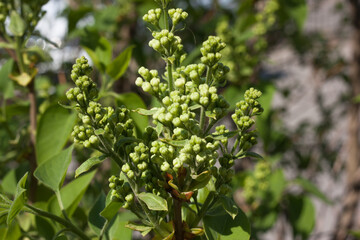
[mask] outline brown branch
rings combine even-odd
[[[30,120],[30,142],[32,150],[32,154],[30,156],[29,160],[31,177],[30,180],[30,193],[29,200],[33,203],[36,199],[37,184],[37,180],[33,175],[34,172],[37,167],[36,156],[36,142],[37,116],[37,112],[36,95],[34,87],[34,81],[33,81],[28,85],[28,89],[29,91],[28,96],[30,103],[30,110],[29,114]]]
[[[174,218],[173,220],[175,232],[175,240],[184,240],[184,232],[182,220],[181,210],[182,204],[181,200],[177,199],[178,198],[173,198]]]
[[[333,239],[334,240],[341,240],[346,239],[349,231],[353,226],[359,197],[359,188],[357,187],[358,183],[356,175],[359,169],[360,151],[360,143],[359,139],[360,129],[359,115],[360,111],[359,104],[350,101],[349,108],[349,135],[347,147],[348,147],[348,157],[346,163],[346,170],[347,178],[346,187],[347,191],[344,197],[342,209],[337,226],[337,231]],[[350,78],[351,90],[351,99],[360,94],[360,2],[357,0],[348,0],[350,5],[352,17],[352,25],[354,30],[353,37],[353,59],[351,63],[351,74]]]

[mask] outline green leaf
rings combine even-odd
[[[352,230],[348,233],[351,235],[359,239],[360,239],[360,231],[356,230]]]
[[[302,178],[298,178],[293,181],[293,182],[298,185],[300,186],[306,191],[312,194],[326,203],[331,204],[332,202],[332,201],[328,199],[326,195],[319,190],[315,185],[306,179]]]
[[[76,106],[67,105],[63,104],[60,102],[57,103],[62,107],[66,109],[71,109],[72,110],[76,108]]]
[[[103,135],[105,132],[105,130],[101,128],[97,129],[93,132],[97,135]]]
[[[112,78],[112,81],[114,81],[120,78],[125,72],[130,62],[132,54],[132,51],[135,46],[134,47],[133,45],[128,47],[122,52],[108,65],[106,69],[106,73]]]
[[[68,27],[68,33],[69,33],[76,29],[76,25],[78,22],[80,20],[86,16],[86,15],[92,11],[93,11],[93,7],[91,6],[81,5],[76,8],[77,9],[69,8],[64,11],[67,11]]]
[[[230,138],[235,136],[240,132],[238,131],[230,131],[222,134],[212,135],[208,136],[212,138],[215,140],[221,140]]]
[[[58,236],[53,240],[68,240],[67,236],[63,235],[60,235]]]
[[[11,59],[10,59],[4,63],[1,68],[0,73],[0,91],[1,91],[4,98],[5,100],[14,96],[14,86],[13,82],[9,77],[12,71],[14,61]]]
[[[22,237],[23,235],[18,223],[15,221],[8,226],[4,225],[0,226],[0,240],[13,240],[22,239]]]
[[[110,43],[107,39],[103,37],[98,37],[100,38],[96,38],[92,39],[95,40],[92,42],[82,41],[81,44],[85,50],[89,55],[93,61],[95,65],[100,71],[104,73],[106,69],[106,66],[110,63],[112,55],[112,48]]]
[[[131,240],[132,238],[132,231],[129,229],[125,227],[127,221],[122,220],[121,215],[122,214],[118,215],[117,216],[114,222],[110,228],[109,231],[109,236],[111,240]]]
[[[94,205],[91,209],[89,213],[88,222],[91,229],[99,236],[102,229],[105,223],[105,219],[100,215],[101,211],[105,208],[106,198],[105,194],[102,191],[101,193]]]
[[[36,74],[36,72],[34,75],[30,75],[27,73],[23,72],[18,75],[12,75],[11,78],[20,85],[24,87],[25,87],[32,81]],[[36,69],[35,72],[37,71]]]
[[[142,236],[144,236],[148,234],[148,233],[154,228],[146,225],[145,225],[132,222],[130,222],[126,224],[125,227],[131,229],[135,231],[137,231],[141,232]]]
[[[270,84],[263,85],[265,86],[261,88],[262,95],[261,96],[258,100],[264,110],[262,114],[257,118],[262,119],[267,119],[270,113],[274,95],[276,91],[276,87],[272,84],[268,83]]]
[[[315,208],[310,198],[305,196],[294,196],[290,195],[289,198],[288,215],[290,222],[293,227],[294,234],[300,234],[305,240],[310,235],[315,225]]]
[[[22,177],[28,170],[28,164],[23,164],[14,169],[13,169],[7,172],[7,174],[2,178],[1,185],[1,191],[8,194],[15,195],[16,191],[16,187],[19,181]]]
[[[35,216],[35,219],[36,229],[40,236],[44,237],[47,240],[52,240],[55,234],[55,230],[53,224],[51,224],[50,220],[37,216]]]
[[[12,202],[9,198],[4,195],[0,193],[0,202],[2,203],[11,204]]]
[[[116,98],[118,105],[125,105],[128,109],[132,110],[137,109],[145,109],[146,105],[140,96],[134,93],[125,93],[121,94],[118,94]],[[129,116],[133,119],[138,130],[138,132],[143,132],[146,127],[149,126],[149,118],[146,116],[140,116],[136,113],[132,111]]]
[[[236,107],[236,103],[240,101],[243,97],[244,94],[246,90],[245,88],[241,88],[236,86],[230,86],[226,88],[223,93],[224,98],[226,99],[230,106],[228,109],[229,111],[233,111]]]
[[[254,152],[246,152],[241,156],[246,157],[251,157],[257,159],[262,159],[264,158],[260,155]]]
[[[158,110],[158,108],[153,108],[149,110],[147,109],[138,108],[132,111],[139,113],[141,115],[151,115],[155,114]]]
[[[76,169],[75,174],[75,178],[76,178],[82,174],[92,170],[95,167],[103,162],[106,157],[107,156],[104,155],[100,156],[96,156],[89,159],[84,162]]]
[[[138,194],[138,198],[145,203],[150,210],[159,211],[166,211],[168,210],[167,201],[163,198],[154,194],[142,192],[143,193]]]
[[[26,25],[22,18],[21,17],[16,11],[12,11],[10,16],[10,20],[9,29],[14,35],[19,37],[23,36],[23,35],[25,31]]]
[[[0,48],[11,49],[15,49],[16,48],[14,43],[0,42]]]
[[[191,191],[195,191],[199,189],[204,188],[209,182],[211,178],[211,175],[209,171],[205,171],[200,174],[195,176],[192,176],[193,180],[191,182],[188,190]]]
[[[34,176],[46,186],[53,190],[53,191],[57,191],[61,186],[63,182],[66,173],[69,165],[71,161],[72,157],[73,146],[70,147],[62,151],[48,160],[39,165],[35,171]]]
[[[41,61],[42,62],[51,62],[52,60],[52,58],[49,53],[41,48],[42,47],[36,46],[31,46],[25,50],[30,56],[28,57],[33,57],[30,55],[35,55],[39,62],[40,59]]]
[[[182,140],[178,140],[164,139],[160,139],[160,141],[161,141],[176,147],[182,147],[186,145],[189,141],[188,139]]]
[[[278,169],[271,174],[269,181],[269,190],[271,198],[267,203],[269,207],[274,207],[278,205],[282,197],[287,184],[287,182],[281,169]]]
[[[232,199],[226,196],[221,196],[220,199],[222,205],[224,209],[234,220],[237,215],[238,213],[238,208],[237,206]]]
[[[201,105],[199,104],[195,104],[191,106],[190,105],[189,110],[193,110],[191,111],[201,108]]]
[[[297,0],[298,4],[290,9],[290,15],[295,21],[299,29],[302,30],[304,26],[307,16],[307,5],[305,0],[300,0],[302,1]]]
[[[36,149],[37,161],[38,165],[44,162],[53,156],[59,153],[66,143],[69,137],[76,120],[76,114],[69,114],[68,110],[65,109],[57,105],[53,105],[47,109],[41,117],[38,126],[37,130],[36,143]]]
[[[250,239],[250,224],[245,214],[238,208],[238,214],[234,219],[228,214],[224,211],[217,211],[217,215],[207,215],[203,218],[203,222],[206,236],[208,240],[237,240],[241,239],[242,240],[246,240]]]
[[[93,171],[79,177],[72,181],[62,188],[60,189],[60,193],[64,208],[70,217],[73,213],[74,213],[80,202],[87,188],[94,176],[96,172],[97,171]],[[57,215],[61,215],[61,211],[59,207],[57,198],[54,195],[49,201],[48,207],[49,211]]]
[[[22,209],[26,201],[26,184],[28,173],[26,173],[20,180],[17,185],[16,190],[15,197],[10,207],[7,218],[7,225],[11,224],[12,221],[16,216]]]
[[[122,206],[124,204],[120,203],[122,202],[110,201],[106,206],[100,213],[100,215],[109,221],[111,221],[118,212],[118,211]],[[107,195],[110,196],[110,195],[111,194]]]
[[[302,30],[307,17],[307,5],[305,0],[279,0],[280,12],[280,17],[282,17],[281,21],[285,22],[290,20],[290,19],[294,20],[294,21],[299,29],[300,30]]]
[[[271,228],[276,222],[276,221],[278,214],[276,211],[272,210],[269,211],[271,212],[263,212],[265,213],[260,216],[262,217],[255,218],[252,223],[253,227],[258,230],[263,231],[265,231]]]

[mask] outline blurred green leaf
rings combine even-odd
[[[276,222],[277,216],[278,218],[278,214],[276,211],[272,210],[271,211],[267,211],[262,213],[259,217],[254,218],[254,219],[252,223],[254,228],[261,231],[265,231],[271,228]]]
[[[128,47],[115,58],[106,68],[106,72],[112,79],[112,81],[115,81],[119,79],[126,71],[130,62],[132,54],[132,51],[135,46],[134,47],[133,45]]]
[[[14,86],[13,82],[9,77],[12,71],[14,61],[12,60],[14,59],[9,59],[3,64],[0,70],[0,91],[1,91],[4,98],[5,100],[14,96]]]
[[[298,178],[293,181],[293,182],[298,185],[302,187],[303,189],[311,194],[312,194],[326,203],[331,204],[332,202],[332,201],[328,199],[326,195],[319,190],[316,185],[315,185],[306,179],[302,178]]]
[[[287,184],[287,182],[281,169],[277,169],[279,170],[275,170],[270,176],[269,183],[269,189],[270,197],[269,201],[267,201],[268,206],[270,207],[274,207],[278,205],[282,197]]]
[[[302,30],[304,26],[307,16],[307,4],[305,0],[279,0],[280,11],[282,14],[282,21],[284,22],[288,20],[288,18],[293,19],[300,31],[301,30]]]
[[[106,66],[110,63],[112,56],[112,48],[110,42],[105,38],[98,35],[98,33],[86,39],[81,39],[81,44],[84,49],[88,53],[96,67],[104,74],[106,70]],[[91,32],[86,35],[93,34],[93,32],[92,32]]]
[[[22,209],[26,201],[26,184],[28,173],[26,173],[20,180],[17,185],[16,190],[15,196],[13,201],[10,207],[7,218],[7,222],[6,220],[7,225],[11,224],[12,221]]]
[[[67,171],[69,165],[71,161],[72,157],[73,146],[70,147],[62,151],[56,155],[52,157],[38,166],[34,173],[34,176],[46,186],[53,190],[54,192],[60,189]]]
[[[349,234],[359,239],[360,239],[360,231],[356,230],[353,230],[349,232]]]
[[[17,83],[21,86],[25,87],[31,83],[31,82],[34,78],[37,72],[37,70],[34,71],[32,75],[31,75],[27,73],[23,72],[18,75],[11,75],[11,78]]]
[[[22,235],[21,229],[16,221],[14,221],[8,226],[4,225],[0,226],[0,240],[14,240],[21,239]]]
[[[76,114],[70,114],[68,110],[65,109],[58,105],[53,105],[48,108],[42,115],[39,122],[37,129],[36,144],[36,149],[37,161],[38,165],[39,165],[58,153],[59,153],[66,143],[69,137],[76,120]]]
[[[0,48],[11,49],[15,49],[16,48],[14,43],[0,42]]]
[[[227,213],[221,208],[223,210],[216,211],[217,215],[207,215],[203,218],[203,222],[206,236],[208,240],[237,240],[241,239],[242,240],[246,240],[250,239],[250,224],[245,214],[239,208],[237,216],[234,219]]]
[[[76,26],[79,21],[80,20],[93,11],[93,7],[92,6],[80,5],[75,9],[69,8],[64,11],[67,15],[68,21],[68,33],[69,33],[76,29]]]
[[[300,234],[305,240],[310,235],[315,225],[315,208],[310,198],[305,196],[297,196],[289,195],[288,215],[291,225],[293,226],[293,230],[295,235]]]
[[[26,25],[24,21],[19,14],[15,11],[11,11],[10,17],[10,21],[9,28],[10,32],[16,36],[19,37],[23,36],[24,33],[26,28]]]
[[[42,62],[51,62],[52,60],[52,58],[49,53],[44,50],[38,46],[32,46],[28,48],[27,47],[25,51],[31,55],[32,55],[36,56],[37,60],[37,62],[41,61]]]

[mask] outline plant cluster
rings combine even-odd
[[[247,1],[244,1],[239,9],[239,16],[233,25],[230,25],[228,20],[224,20],[219,23],[217,27],[217,34],[221,37],[228,43],[228,47],[225,49],[224,54],[225,58],[224,61],[232,70],[228,77],[231,82],[241,84],[246,83],[255,73],[256,75],[257,68],[262,59],[262,57],[268,48],[268,43],[267,36],[276,22],[277,18],[277,12],[279,9],[279,0],[266,0],[262,7],[255,7]],[[229,26],[235,29],[232,31],[228,31]],[[239,61],[233,61],[233,59],[239,59]]]
[[[95,149],[116,162],[122,171],[109,179],[111,201],[121,203],[122,207],[130,210],[138,216],[141,223],[127,224],[130,228],[141,231],[145,234],[152,230],[161,239],[191,239],[204,233],[209,239],[213,234],[212,218],[206,214],[219,207],[228,215],[240,232],[239,217],[244,217],[226,194],[231,190],[229,184],[234,173],[232,167],[235,161],[246,156],[250,148],[256,143],[255,117],[264,111],[258,101],[261,91],[251,88],[245,92],[244,100],[239,102],[232,118],[238,130],[228,131],[224,125],[216,126],[219,121],[227,115],[229,104],[219,92],[219,87],[224,85],[229,68],[220,62],[222,56],[221,51],[227,46],[219,37],[211,36],[201,45],[201,62],[182,66],[182,62],[186,57],[181,40],[176,34],[180,30],[178,26],[187,17],[187,13],[180,9],[167,9],[169,1],[161,1],[160,8],[151,10],[144,16],[144,20],[151,25],[153,38],[148,44],[162,57],[166,64],[166,70],[162,76],[157,70],[150,70],[144,67],[139,68],[140,77],[136,79],[136,85],[159,100],[160,106],[149,109],[135,109],[139,114],[151,116],[153,125],[147,127],[141,135],[135,134],[133,120],[130,116],[130,111],[124,107],[105,107],[99,102],[97,86],[89,76],[91,68],[84,57],[77,59],[70,76],[77,86],[66,93],[67,98],[74,103],[81,122],[75,126],[72,134],[75,142],[80,143],[85,147]],[[200,221],[204,221],[202,228],[198,229]],[[229,140],[233,138],[235,143],[230,146]],[[189,213],[182,217],[185,208]],[[204,220],[207,216],[208,227]],[[161,23],[161,14],[164,18]]]

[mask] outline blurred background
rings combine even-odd
[[[185,49],[188,53],[185,63],[199,62],[200,51],[198,46],[210,35],[218,35],[228,44],[223,53],[223,63],[231,68],[227,84],[220,90],[230,104],[232,111],[247,88],[256,87],[263,92],[262,103],[265,110],[257,123],[259,143],[254,151],[265,157],[260,161],[245,159],[235,165],[237,173],[233,182],[233,194],[236,202],[251,219],[253,239],[273,240],[298,239],[355,239],[360,236],[359,200],[360,178],[360,123],[359,119],[360,87],[360,1],[353,0],[172,0],[172,6],[182,8],[189,13],[185,30],[178,33],[183,39]],[[29,5],[20,16],[27,27],[23,36],[21,46],[28,55],[24,62],[29,66],[29,79],[16,76],[21,67],[16,62],[15,52],[7,33],[12,31],[10,16],[0,5],[0,101],[2,105],[0,136],[0,190],[8,194],[14,194],[14,185],[25,170],[31,168],[32,150],[36,142],[33,132],[42,133],[42,117],[54,118],[59,110],[66,119],[69,112],[59,109],[58,102],[66,104],[65,92],[72,84],[70,77],[71,67],[77,57],[86,56],[94,67],[93,78],[101,88],[105,104],[124,104],[131,108],[156,106],[155,101],[134,85],[139,66],[157,69],[164,68],[164,63],[147,45],[152,36],[141,17],[150,9],[158,6],[150,0],[42,0],[35,4],[25,0],[16,2]],[[104,166],[103,171],[87,191],[88,202],[82,203],[83,212],[91,205],[92,197],[107,186],[107,179],[111,174],[111,166]],[[92,154],[79,148],[76,151],[72,171]],[[147,117],[136,120],[139,129],[147,125]],[[120,64],[125,69],[113,72],[108,66]],[[232,128],[230,117],[223,123]],[[4,0],[3,6],[13,1]],[[37,239],[48,239],[40,234]],[[109,91],[117,93],[114,99]],[[7,228],[1,224],[0,232]],[[23,233],[24,228],[20,223],[19,227]],[[70,138],[67,134],[64,143]]]

